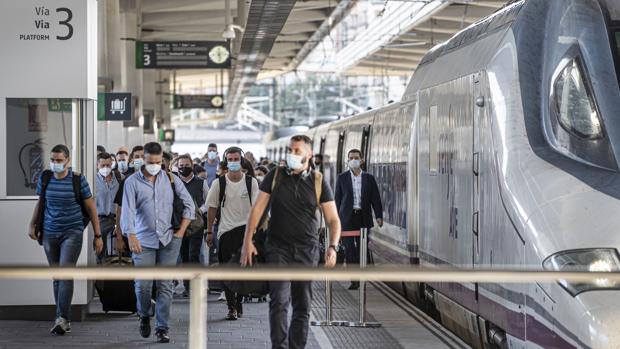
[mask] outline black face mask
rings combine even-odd
[[[193,169],[190,167],[180,167],[179,170],[179,172],[182,176],[187,177],[192,173]]]

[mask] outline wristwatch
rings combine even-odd
[[[101,239],[102,237],[102,235],[95,235],[94,238],[97,239]]]
[[[337,254],[338,251],[338,245],[329,245],[328,248],[332,248]]]

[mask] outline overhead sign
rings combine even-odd
[[[54,98],[83,98],[96,99],[97,89],[97,0],[19,0],[19,1],[0,1],[0,43],[2,43],[2,61],[0,65],[0,96],[10,98],[37,98],[43,96]]]
[[[173,100],[173,109],[223,109],[224,100],[222,95],[174,95]]]
[[[219,69],[231,67],[230,50],[230,45],[225,42],[201,41],[159,42],[144,42],[138,41],[136,44],[136,67],[142,69],[181,69],[208,68]]]
[[[99,93],[98,108],[98,120],[105,121],[132,121],[132,97],[131,93]]]

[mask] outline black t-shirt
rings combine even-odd
[[[305,176],[301,175],[289,174],[281,167],[278,171],[278,178],[273,193],[271,193],[272,183],[276,169],[274,169],[267,174],[260,186],[260,190],[271,195],[271,215],[268,234],[269,238],[282,243],[308,245],[317,243],[318,237],[318,222],[315,214],[317,207],[314,180],[314,173]],[[332,191],[323,177],[320,204],[334,200]]]

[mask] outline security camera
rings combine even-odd
[[[238,31],[242,33],[244,32],[244,28],[238,25],[232,24],[228,24],[222,34],[222,37],[227,40],[232,40],[236,38],[236,35],[235,30],[240,30]]]

